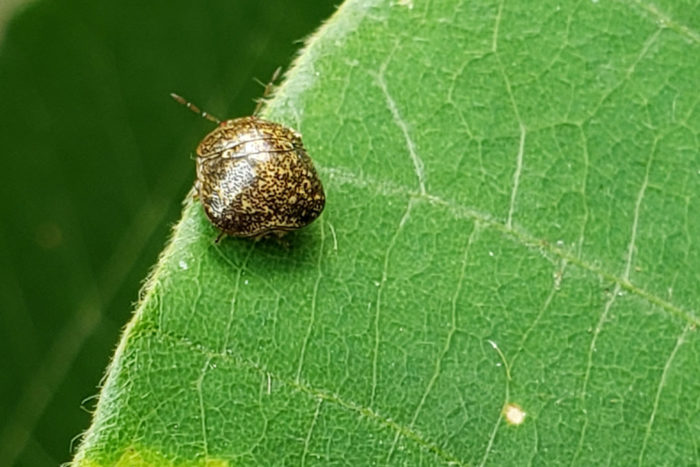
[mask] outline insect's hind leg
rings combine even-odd
[[[262,85],[264,85],[264,89],[262,97],[255,100],[256,106],[253,115],[258,116],[261,109],[267,98],[269,98],[272,93],[274,89],[274,83],[278,78],[282,68],[280,66],[274,71],[272,76],[268,83],[264,84],[258,81]]]

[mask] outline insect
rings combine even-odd
[[[214,226],[221,231],[215,242],[225,236],[260,238],[269,234],[282,235],[287,232],[301,228],[313,222],[323,211],[325,204],[325,196],[322,184],[311,159],[304,148],[300,134],[289,127],[253,116],[222,121],[175,94],[170,94],[173,98],[204,118],[218,124],[199,144],[196,150],[196,180],[194,189],[208,218]]]

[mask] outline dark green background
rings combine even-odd
[[[193,148],[212,125],[171,102],[168,93],[179,92],[221,118],[251,113],[263,88],[253,80],[267,81],[277,66],[287,67],[304,38],[335,10],[335,3],[323,0],[289,1],[183,1],[131,2],[72,0],[60,2],[39,2],[20,8],[7,24],[0,48],[0,144],[2,150],[0,232],[0,352],[0,465],[55,465],[71,458],[71,439],[87,428],[97,388],[124,324],[128,321],[141,284],[167,238],[194,177]]]

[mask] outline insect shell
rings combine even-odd
[[[196,191],[207,217],[224,234],[237,237],[261,237],[271,233],[281,234],[304,227],[315,220],[322,213],[325,203],[324,190],[314,166],[303,145],[300,134],[288,127],[256,117],[250,116],[221,122],[218,127],[206,136],[197,147],[196,167],[197,171]]]

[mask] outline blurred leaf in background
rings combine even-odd
[[[93,395],[136,300],[141,282],[154,262],[180,212],[181,203],[194,178],[193,150],[211,126],[174,103],[167,95],[175,90],[222,118],[250,114],[263,88],[253,80],[267,81],[278,66],[287,66],[304,38],[335,10],[334,2],[318,0],[287,2],[283,0],[190,2],[185,0],[142,2],[68,0],[62,2],[2,3],[0,10],[0,147],[2,152],[0,226],[0,415],[0,465],[55,465],[70,458],[71,439],[88,426]]]

